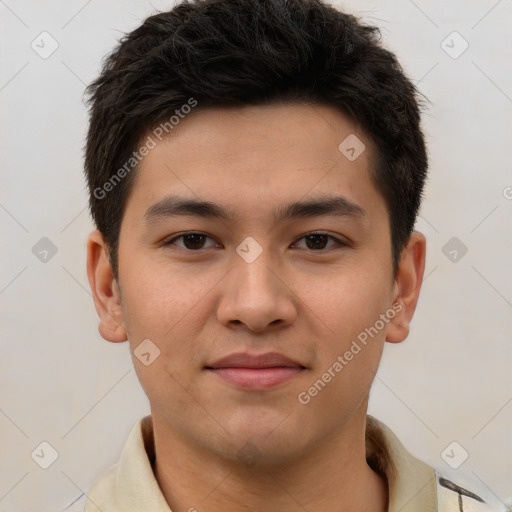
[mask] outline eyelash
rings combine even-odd
[[[301,240],[313,235],[323,235],[330,239],[335,241],[337,248],[350,246],[349,244],[327,233],[319,231],[316,231],[305,234],[297,240]],[[208,238],[213,239],[213,238],[206,234],[201,232],[187,232],[179,235],[175,236],[171,239],[167,240],[163,242],[163,246],[169,246],[173,244],[176,240],[182,239],[187,236],[192,235],[199,235],[204,236]],[[199,252],[205,250],[204,248],[198,249],[189,249],[185,247],[181,247],[177,246],[181,249],[188,252]],[[327,252],[334,248],[326,249],[321,249],[315,250],[306,248],[306,250],[313,252]]]

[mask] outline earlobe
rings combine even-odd
[[[121,295],[119,287],[114,277],[111,265],[108,256],[108,250],[107,245],[99,231],[95,230],[89,235],[87,243],[87,273],[96,309],[100,318],[99,327],[98,327],[100,334],[105,340],[113,342],[122,342],[127,340],[127,332],[123,320],[121,302]]]
[[[386,337],[386,341],[393,343],[398,343],[404,341],[407,337],[409,333],[409,326],[414,314],[416,308],[423,279],[425,265],[426,245],[426,240],[423,234],[417,232],[413,232],[410,237],[407,245],[402,252],[399,268],[395,279],[393,309],[397,312],[388,326]]]

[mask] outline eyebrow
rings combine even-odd
[[[368,217],[367,213],[362,207],[342,196],[327,196],[304,201],[299,201],[280,206],[274,210],[272,217],[274,223],[280,223],[296,219],[328,215],[352,217],[356,219],[363,219]],[[165,218],[180,216],[195,216],[205,218],[217,218],[226,221],[235,220],[239,218],[236,212],[213,202],[187,198],[178,196],[168,196],[148,208],[143,217],[143,222],[147,227]]]

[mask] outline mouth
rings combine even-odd
[[[223,380],[240,388],[245,389],[261,390],[275,387],[286,382],[305,369],[301,367],[281,367],[259,368],[238,368],[219,368],[221,369],[206,368],[211,372],[219,377]]]
[[[252,355],[245,353],[235,353],[221,359],[213,363],[209,366],[205,366],[205,370],[215,375],[223,381],[242,389],[251,390],[261,390],[270,389],[289,381],[306,369],[303,365],[279,353],[269,353],[258,355]]]

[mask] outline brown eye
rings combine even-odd
[[[327,235],[319,234],[312,234],[314,235],[309,235],[305,237],[306,241],[306,245],[307,244],[309,249],[321,249],[325,248],[329,238]]]
[[[312,233],[302,237],[302,238],[298,240],[306,240],[306,249],[314,251],[323,251],[326,247],[330,239],[335,242],[335,247],[346,246],[347,244],[336,238],[331,235],[324,233]],[[333,248],[332,245],[331,247],[327,247],[327,249]]]
[[[205,234],[199,233],[186,233],[175,237],[168,241],[164,243],[165,246],[176,245],[181,248],[192,251],[196,251],[200,250],[204,248],[204,244],[206,239],[211,238]],[[178,240],[182,240],[182,245],[176,244],[174,243]]]

